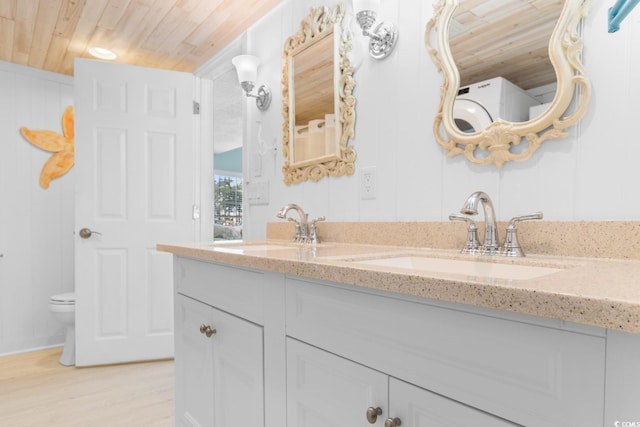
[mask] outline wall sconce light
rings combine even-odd
[[[372,57],[376,59],[382,59],[388,56],[392,51],[395,45],[398,35],[398,33],[393,24],[382,22],[376,26],[373,32],[369,31],[376,21],[378,8],[379,10],[380,0],[353,0],[353,5],[357,21],[362,30],[364,35],[370,38],[369,45],[369,52]]]
[[[271,101],[271,93],[269,89],[266,85],[261,85],[258,89],[257,96],[251,93],[254,87],[257,76],[257,70],[260,60],[256,56],[248,55],[240,55],[232,58],[232,63],[236,68],[239,82],[247,97],[251,97],[256,98],[256,104],[259,110],[263,111],[268,109]]]

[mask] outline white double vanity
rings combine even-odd
[[[640,421],[640,289],[634,285],[640,275],[640,262],[532,256],[518,260],[470,260],[480,266],[477,275],[467,267],[457,272],[372,262],[378,259],[419,258],[469,262],[470,258],[453,251],[330,243],[309,247],[271,241],[233,244],[159,245],[160,250],[172,252],[175,260],[176,424],[182,426],[322,427],[337,426],[429,427],[434,426],[615,426]],[[516,266],[514,278],[494,277],[482,266],[488,262]],[[518,277],[518,265],[528,276]]]
[[[383,235],[380,224],[353,223],[346,227],[322,228],[328,243],[309,245],[288,244],[267,233],[271,241],[224,244],[158,245],[159,250],[174,253],[175,301],[176,424],[181,426],[250,427],[484,427],[507,426],[548,427],[640,427],[640,258],[636,244],[640,230],[638,223],[605,225],[620,234],[618,239],[590,224],[549,224],[543,233],[532,223],[526,238],[532,253],[581,254],[595,241],[595,259],[541,255],[516,258],[463,255],[456,250],[419,249],[442,247],[423,241],[440,236],[452,240],[452,224],[436,224],[430,233],[412,232],[414,225],[397,224],[392,240],[407,247],[362,244],[362,240],[339,240],[342,235],[362,236]],[[355,131],[355,106],[353,69],[348,54],[353,47],[343,6],[314,8],[301,22],[300,30],[286,40],[283,56],[283,173],[285,185],[354,174],[355,150],[350,143]],[[456,42],[448,33],[458,0],[434,1],[434,14],[424,30],[428,49],[443,78],[440,103],[433,122],[435,140],[449,157],[464,156],[471,164],[501,167],[508,161],[529,159],[544,141],[567,137],[566,131],[584,115],[592,89],[578,58],[582,49],[580,30],[590,2],[580,0],[556,2],[556,29],[540,38],[553,66],[551,81],[531,83],[526,89],[550,85],[556,89],[543,113],[524,121],[508,122],[498,118],[484,129],[469,133],[459,128],[452,113],[460,95],[460,79],[453,53]],[[306,58],[312,47],[314,60],[325,54],[328,93],[333,94],[319,118],[299,117],[299,113],[321,103],[315,97],[304,99],[305,88],[317,82],[299,71],[317,65]],[[342,119],[312,158],[308,158],[308,141],[296,131],[332,114]],[[479,20],[503,41],[507,27],[513,27],[522,40],[516,18],[527,17],[527,25],[549,29],[547,16],[538,17],[545,25],[531,25],[528,12],[519,12],[498,31],[496,25]],[[301,240],[315,242],[316,218],[309,229],[296,234]],[[515,222],[542,216],[530,215],[511,219],[511,248],[515,250]],[[307,214],[300,213],[299,227],[308,227]],[[606,253],[635,258],[623,260],[608,259]],[[501,51],[496,68],[506,69]],[[495,232],[492,244],[490,254],[498,250]],[[458,48],[455,58],[469,58]],[[621,241],[630,248],[616,250]]]

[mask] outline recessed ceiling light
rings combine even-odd
[[[98,47],[91,47],[88,49],[88,53],[97,58],[105,60],[113,60],[117,58],[117,55],[112,51],[106,48]]]

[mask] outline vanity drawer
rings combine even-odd
[[[225,265],[194,260],[187,258],[176,257],[174,270],[175,274],[176,292],[185,295],[222,310],[230,312],[238,316],[262,325],[264,316],[263,304],[264,280],[264,273]]]
[[[460,310],[411,301],[373,294],[356,288],[315,282],[286,277],[286,318],[288,335],[408,382],[469,405],[528,426],[600,426],[603,418],[603,401],[605,340],[600,337],[474,313],[472,308]]]

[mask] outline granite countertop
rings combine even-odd
[[[277,240],[226,243],[172,244],[158,244],[158,250],[190,258],[313,278],[403,294],[533,315],[640,334],[640,261],[602,258],[560,257],[545,255],[529,255],[523,258],[477,257],[459,254],[456,250],[425,249],[421,248],[327,242],[314,246],[301,246]],[[515,266],[516,276],[521,274],[518,266],[531,267],[517,280],[506,274],[480,273],[465,273],[463,268],[443,269],[411,269],[388,266],[363,264],[359,261],[400,257],[416,257],[439,258],[446,260],[455,260]]]

